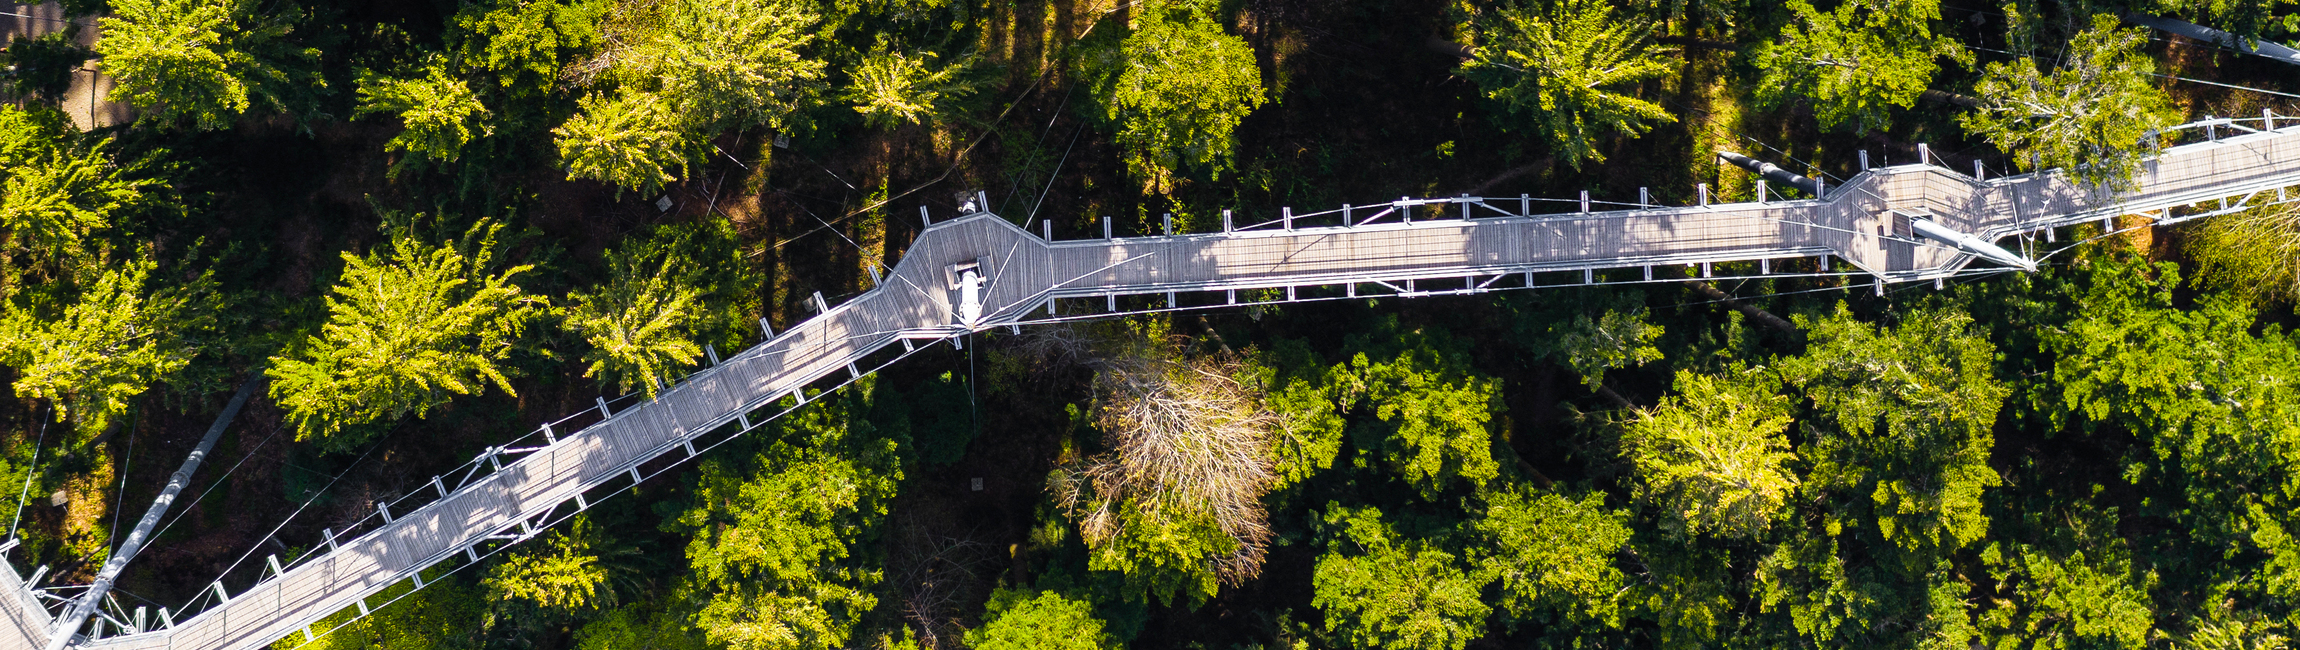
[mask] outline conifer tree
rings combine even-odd
[[[5,229],[9,253],[28,253],[25,263],[52,276],[68,272],[73,261],[91,252],[87,245],[91,236],[110,227],[118,212],[142,203],[153,182],[138,177],[139,165],[115,162],[108,139],[85,144],[60,112],[48,109],[25,110],[0,105],[0,229]]]
[[[842,97],[872,126],[889,127],[906,123],[919,123],[931,119],[951,102],[974,93],[975,87],[963,78],[972,61],[963,60],[936,67],[937,55],[931,52],[909,55],[890,49],[883,40],[878,48],[869,53],[852,72],[853,81]]]
[[[2055,65],[2048,72],[2043,61],[2019,60],[1989,64],[1977,90],[1983,105],[1961,118],[1965,130],[2014,155],[2021,164],[2034,161],[2045,169],[2060,168],[2077,182],[2106,192],[2134,190],[2142,158],[2155,153],[2161,145],[2156,134],[2181,119],[2169,96],[2154,84],[2155,63],[2139,48],[2148,41],[2143,29],[2120,29],[2114,15],[2095,15],[2091,28],[2074,36]]]
[[[1792,0],[1787,4],[1795,16],[1778,40],[1760,45],[1753,53],[1753,61],[1762,72],[1755,93],[1760,102],[1776,106],[1802,99],[1810,102],[1821,125],[1830,128],[1849,125],[1862,132],[1889,127],[1894,109],[1911,107],[1939,71],[1941,59],[1968,63],[1972,55],[1945,34],[1933,33],[1932,22],[1940,19],[1939,0],[1848,0],[1824,13],[1805,0]]]
[[[197,329],[207,316],[195,297],[214,291],[204,276],[190,285],[166,290],[153,285],[149,277],[157,264],[147,259],[132,259],[95,277],[71,302],[52,311],[10,304],[0,325],[0,361],[19,372],[13,386],[20,397],[51,400],[57,420],[69,419],[90,436],[104,431],[113,417],[125,411],[135,397],[184,368],[198,349],[186,344],[185,336]]]
[[[112,98],[133,104],[144,113],[139,118],[164,124],[188,123],[201,131],[225,128],[242,113],[261,102],[283,107],[289,97],[324,85],[323,81],[306,70],[319,57],[316,49],[298,49],[281,41],[290,31],[287,23],[275,16],[259,16],[253,3],[246,0],[113,0],[113,16],[102,19],[102,36],[95,45],[103,71],[117,80]]]
[[[1487,97],[1500,103],[1511,116],[1531,119],[1558,158],[1575,167],[1586,161],[1602,162],[1606,157],[1599,148],[1600,139],[1613,134],[1638,136],[1655,124],[1676,119],[1661,106],[1628,95],[1631,86],[1669,74],[1675,67],[1648,38],[1654,26],[1647,20],[1616,14],[1610,3],[1599,0],[1559,0],[1546,11],[1538,11],[1527,3],[1512,3],[1488,14],[1473,17],[1468,26],[1477,43],[1459,72],[1483,88]]]
[[[780,126],[786,116],[820,93],[825,62],[799,53],[818,35],[810,29],[820,20],[812,4],[777,0],[668,0],[658,3],[626,3],[603,24],[605,51],[571,71],[576,82],[599,86],[581,101],[578,113],[555,132],[559,153],[571,177],[597,180],[644,191],[683,177],[721,130],[761,125]]]
[[[622,390],[643,389],[651,398],[675,378],[675,369],[693,364],[703,353],[693,341],[690,330],[701,314],[695,303],[702,292],[686,283],[682,260],[670,255],[647,255],[646,247],[632,247],[609,253],[610,279],[595,291],[573,294],[565,323],[570,330],[583,336],[592,348],[582,359],[589,364],[584,376],[619,386]]]
[[[403,123],[403,131],[385,144],[387,150],[406,152],[416,157],[445,162],[456,161],[464,144],[487,134],[489,127],[485,121],[488,111],[466,82],[450,74],[445,61],[435,60],[423,69],[421,78],[397,79],[370,73],[364,74],[359,81],[359,103],[354,116],[385,115],[398,117]],[[404,163],[393,168],[393,173],[404,167]]]
[[[490,274],[497,224],[475,224],[462,247],[428,244],[409,233],[399,233],[386,249],[359,256],[343,253],[347,269],[327,300],[330,315],[320,332],[290,351],[270,358],[271,396],[286,408],[300,440],[314,440],[325,450],[345,451],[373,436],[373,425],[413,414],[419,418],[454,395],[477,394],[491,383],[508,393],[513,391],[497,363],[505,357],[528,323],[542,312],[543,300],[524,292],[510,280],[532,268],[524,264]]]

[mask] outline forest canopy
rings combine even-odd
[[[688,650],[1247,648],[2243,648],[2292,648],[2300,616],[2300,180],[2270,167],[2300,124],[2300,77],[2277,53],[2300,37],[2300,6],[2286,0],[1452,0],[1015,0],[70,0],[24,9],[0,60],[0,480],[18,575],[72,588],[91,582],[206,432],[217,432],[87,634],[176,625],[341,554],[380,526],[458,526],[442,497],[548,483],[565,502],[427,558],[273,648]],[[1281,254],[1327,273],[1287,284],[1190,284],[1168,276],[1313,239]],[[1382,248],[1328,245],[1386,232],[1465,256],[1562,255],[1411,276]],[[1116,292],[1086,276],[1016,300],[1014,259],[1148,271],[1159,284]],[[935,311],[974,289],[1013,303],[981,327]],[[1687,256],[1625,258],[1647,238],[1706,242]],[[1872,200],[1921,184],[1930,208],[1883,214]],[[2164,151],[2209,152],[2214,174],[2160,164]],[[2166,179],[2196,182],[2171,200],[2128,202]],[[1998,225],[1943,244],[1972,212]],[[862,313],[866,297],[918,309]]]

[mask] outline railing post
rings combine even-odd
[[[393,518],[388,510],[388,505],[379,501],[376,505],[379,513],[386,524],[393,523]]]
[[[1222,211],[1223,229],[1224,233],[1230,233],[1234,231],[1232,212],[1229,208]]]
[[[605,399],[599,396],[595,396],[596,405],[601,414],[602,419],[607,418],[612,416],[609,406]]]
[[[1984,174],[1985,168],[1983,162],[1977,159],[1973,162],[1974,171],[1973,175],[1976,180],[1984,180]]]
[[[919,205],[919,211],[923,224],[928,227],[931,227],[932,223],[928,207],[924,205]]]
[[[1758,180],[1756,183],[1756,202],[1760,204],[1764,204],[1768,202],[1768,185],[1766,180]]]
[[[1173,235],[1173,222],[1171,213],[1168,212],[1163,215],[1162,221],[1163,225],[1162,233],[1166,235]]]
[[[1920,160],[1920,164],[1925,165],[1930,165],[1931,161],[1928,143],[1918,143],[1918,153]]]
[[[1409,197],[1401,197],[1397,202],[1393,203],[1393,207],[1400,214],[1401,222],[1410,225],[1411,221],[1411,206]]]
[[[1113,225],[1111,217],[1106,215],[1102,217],[1102,228],[1105,240],[1113,239]]]
[[[1579,205],[1581,214],[1588,214],[1590,211],[1590,196],[1589,191],[1585,189],[1580,191]]]
[[[1865,150],[1858,150],[1859,169],[1863,172],[1869,171],[1871,164],[1870,165],[1869,153]]]
[[[1282,207],[1282,220],[1284,230],[1290,232],[1294,230],[1293,221],[1293,217],[1290,206],[1286,207]]]
[[[770,339],[774,338],[774,333],[769,322],[766,318],[762,317],[758,321],[762,334],[766,339]]]
[[[1344,228],[1354,226],[1354,221],[1351,214],[1352,206],[1346,202],[1342,207],[1342,219]]]
[[[1041,223],[1042,227],[1042,238],[1049,243],[1053,241],[1051,230],[1052,224],[1052,219]]]
[[[1651,207],[1650,201],[1649,188],[1645,187],[1639,187],[1639,207],[1642,209]]]
[[[1697,185],[1698,203],[1699,207],[1708,208],[1710,204],[1710,188],[1708,184],[1704,183]]]

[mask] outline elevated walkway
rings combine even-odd
[[[2174,147],[2149,164],[2137,192],[2103,203],[2050,174],[1980,180],[1935,166],[1910,165],[1870,170],[1827,192],[1826,199],[1535,215],[1530,199],[1457,198],[1405,201],[1297,217],[1223,233],[1052,241],[986,213],[930,225],[881,285],[682,381],[653,400],[615,409],[602,400],[599,421],[566,435],[546,427],[532,446],[498,448],[451,485],[435,480],[436,499],[388,504],[355,531],[308,544],[324,550],[266,572],[263,579],[215,604],[188,617],[107,616],[92,624],[84,648],[219,650],[258,647],[289,636],[327,633],[309,626],[340,610],[376,606],[368,597],[441,561],[524,539],[588,504],[583,494],[639,478],[643,462],[694,455],[697,438],[734,422],[749,429],[753,414],[825,377],[865,374],[859,365],[884,348],[1022,322],[1057,299],[1095,298],[1114,305],[1117,297],[1262,289],[1343,291],[1440,283],[1472,289],[1537,273],[1823,256],[1841,258],[1884,283],[1946,277],[1974,262],[1973,253],[1912,234],[1909,220],[1921,219],[1987,240],[2128,214],[2151,213],[2168,221],[2269,199],[2300,183],[2300,127]],[[0,650],[41,647],[51,633],[49,617],[11,569],[0,578]],[[1306,225],[1347,215],[1350,225]]]

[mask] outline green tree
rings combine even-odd
[[[360,444],[375,433],[369,425],[412,415],[420,417],[455,394],[478,394],[489,382],[508,393],[513,392],[497,362],[505,358],[526,326],[543,311],[546,303],[510,281],[533,267],[524,264],[490,274],[498,224],[475,225],[463,246],[430,245],[404,232],[382,250],[364,256],[342,255],[347,269],[327,300],[330,316],[319,332],[288,352],[271,358],[269,392],[287,411],[300,440],[315,440],[324,450],[343,451]]]
[[[183,287],[163,288],[150,280],[156,264],[148,259],[133,259],[94,278],[70,303],[53,310],[10,304],[0,325],[0,361],[18,371],[13,386],[18,397],[51,400],[57,420],[69,419],[90,436],[105,431],[111,418],[127,410],[132,399],[184,368],[198,351],[188,338],[209,316],[207,307],[195,301],[214,290],[205,275]]]
[[[2047,73],[2038,60],[1990,63],[1977,89],[1983,105],[1959,119],[1964,128],[2024,162],[2032,160],[2043,168],[2060,168],[2076,182],[2100,191],[2119,192],[2135,189],[2142,159],[2158,150],[2155,133],[2176,124],[2182,116],[2152,78],[2154,62],[2140,47],[2148,41],[2144,29],[2120,29],[2114,15],[2094,15],[2091,28],[2072,37],[2055,68]]]
[[[608,583],[608,572],[591,546],[596,533],[586,517],[578,517],[566,530],[553,532],[538,544],[511,553],[500,563],[491,566],[482,582],[491,600],[517,599],[526,601],[546,610],[572,612],[611,605],[615,597]]]
[[[501,0],[490,3],[468,3],[453,19],[463,38],[457,42],[457,58],[463,65],[496,73],[498,85],[519,99],[534,99],[555,89],[566,65],[597,47],[602,37],[600,24],[609,9],[606,0]]]
[[[627,91],[613,96],[593,95],[582,98],[578,113],[554,131],[559,152],[571,177],[596,180],[646,193],[685,176],[698,153],[670,105],[654,95]]]
[[[1565,618],[1598,622],[1612,627],[1621,625],[1618,599],[1629,582],[1612,560],[1625,547],[1631,535],[1628,512],[1606,510],[1603,493],[1591,492],[1576,500],[1559,494],[1520,489],[1498,490],[1488,498],[1487,510],[1471,527],[1482,542],[1472,553],[1485,572],[1499,579],[1501,598],[1497,605],[1515,621],[1545,620],[1544,612],[1562,612]]]
[[[1530,118],[1558,158],[1577,168],[1583,161],[1604,161],[1598,140],[1610,134],[1641,135],[1657,123],[1674,122],[1674,117],[1659,105],[1624,94],[1624,89],[1668,74],[1675,68],[1664,49],[1655,48],[1648,39],[1654,25],[1646,19],[1615,14],[1610,3],[1599,0],[1559,0],[1547,11],[1537,12],[1527,3],[1510,3],[1488,14],[1473,17],[1467,25],[1477,43],[1459,70],[1514,116]]]
[[[708,148],[708,140],[724,129],[783,125],[785,117],[819,93],[825,62],[800,54],[817,34],[809,29],[819,21],[813,4],[778,0],[669,0],[635,7],[608,20],[602,28],[607,50],[578,69],[577,82],[606,84],[616,90],[596,92],[581,100],[578,113],[556,131],[558,147],[571,177],[597,180],[644,192],[684,176]]]
[[[2090,560],[2082,549],[2060,556],[2021,544],[2008,549],[1993,544],[1982,553],[2000,592],[2011,596],[1983,617],[1990,632],[1999,637],[1989,646],[2042,650],[2065,650],[2103,648],[2136,650],[2147,647],[2155,627],[2154,609],[2147,592],[2154,586],[2154,573],[2136,575],[2129,559],[2108,544],[2093,547]]]
[[[398,117],[405,128],[384,145],[387,150],[406,152],[418,157],[439,161],[456,161],[465,143],[487,134],[489,127],[485,121],[488,111],[466,82],[450,74],[444,61],[435,61],[424,68],[421,78],[399,79],[368,73],[362,75],[359,82],[359,103],[354,116],[385,115]],[[405,164],[393,167],[394,174]]]
[[[1057,592],[1001,589],[993,593],[988,603],[983,625],[965,633],[965,646],[978,650],[1107,650],[1120,647],[1105,630],[1105,623],[1094,615],[1092,602],[1066,597]]]
[[[871,125],[884,128],[927,121],[946,109],[950,103],[973,93],[976,88],[964,78],[973,60],[966,59],[936,68],[937,54],[927,52],[914,56],[890,49],[885,42],[868,54],[851,73],[853,81],[842,97]]]
[[[650,398],[676,378],[674,370],[693,364],[703,353],[691,338],[690,331],[701,311],[695,304],[702,291],[686,284],[679,257],[664,255],[650,257],[644,247],[634,245],[608,254],[610,278],[594,291],[571,294],[565,326],[581,336],[593,347],[582,359],[589,364],[584,376],[619,386],[620,390],[643,389]]]
[[[93,234],[109,229],[121,211],[143,204],[154,183],[140,176],[141,163],[118,163],[110,150],[110,139],[84,144],[61,113],[53,110],[0,107],[0,229],[5,229],[10,251],[30,254],[27,261],[52,273],[60,273],[73,261],[93,252],[88,245]]]
[[[1756,98],[1765,105],[1780,106],[1801,98],[1810,102],[1820,123],[1829,129],[1848,124],[1863,132],[1890,127],[1893,109],[1908,109],[1925,91],[1938,72],[1942,59],[1969,64],[1972,55],[1946,34],[1935,34],[1931,24],[1941,18],[1939,0],[1848,0],[1825,13],[1804,0],[1792,0],[1787,4],[1795,16],[1777,39],[1757,46],[1751,58],[1762,73],[1756,88]]]
[[[1117,49],[1086,59],[1093,88],[1131,176],[1142,185],[1145,192],[1168,193],[1174,189],[1177,175],[1188,169],[1203,169],[1216,178],[1234,166],[1237,125],[1266,101],[1259,68],[1250,46],[1203,13],[1180,8],[1153,8],[1145,11]]]
[[[736,462],[713,458],[700,467],[693,505],[676,519],[675,528],[692,536],[685,553],[694,572],[688,582],[705,603],[693,621],[712,642],[737,650],[823,649],[847,646],[859,621],[879,603],[875,588],[884,573],[870,555],[873,536],[902,475],[894,441],[879,438],[859,414],[868,385],[833,399],[820,399],[774,424],[781,435],[753,457]]]
[[[255,4],[246,0],[112,0],[113,15],[102,19],[102,36],[95,45],[102,71],[117,80],[111,98],[132,104],[143,111],[142,119],[169,125],[187,122],[201,131],[225,128],[259,101],[284,107],[290,94],[325,85],[316,75],[306,72],[319,55],[316,49],[297,49],[280,41],[291,31],[285,23],[259,18]]]
[[[1317,561],[1313,574],[1313,604],[1324,613],[1326,630],[1336,632],[1349,647],[1418,650],[1460,650],[1480,636],[1492,608],[1481,597],[1482,581],[1464,569],[1456,556],[1422,540],[1404,539],[1383,520],[1379,509],[1330,506],[1324,518],[1327,525],[1340,530]]]
[[[1718,377],[1681,371],[1674,380],[1677,393],[1628,423],[1621,441],[1638,480],[1638,496],[1659,506],[1667,517],[1663,526],[1690,534],[1714,533],[1729,537],[1753,538],[1763,533],[1795,492],[1799,480],[1785,465],[1795,459],[1785,434],[1792,421],[1790,400],[1780,393],[1779,380],[1766,372],[1733,367]]]
[[[477,631],[482,631],[487,599],[481,589],[450,576],[435,576],[424,581],[424,588],[416,589],[413,579],[393,584],[367,600],[371,603],[385,603],[366,616],[356,608],[345,608],[312,625],[314,633],[324,633],[308,644],[302,634],[292,634],[273,643],[272,650],[455,650],[480,647]]]
[[[1995,348],[1962,312],[1921,310],[1901,315],[1897,326],[1877,327],[1858,321],[1841,307],[1832,317],[1798,319],[1811,340],[1807,353],[1771,364],[1810,408],[1798,414],[1798,423],[1810,440],[1797,455],[1812,465],[1799,488],[1798,522],[1757,566],[1757,598],[1764,611],[1786,614],[1794,630],[1812,643],[1829,645],[1962,647],[1977,635],[1964,599],[1971,588],[1951,561],[1952,554],[1983,539],[1991,523],[1982,506],[1984,493],[2004,482],[1989,463],[1997,416],[2011,390],[1994,378]]]
[[[1375,453],[1409,483],[1428,496],[1458,485],[1478,487],[1499,475],[1499,465],[1492,453],[1493,440],[1489,427],[1493,414],[1501,410],[1498,380],[1474,372],[1464,352],[1420,338],[1391,358],[1376,362],[1361,352],[1348,363],[1350,386],[1344,389],[1352,402],[1361,401],[1385,427],[1358,426],[1354,435],[1360,450]]]
[[[9,39],[4,52],[0,52],[0,63],[4,63],[14,72],[6,82],[14,94],[53,104],[60,102],[69,89],[73,74],[93,53],[76,43],[75,38],[81,28],[76,24],[63,30],[39,36],[16,34]]]

